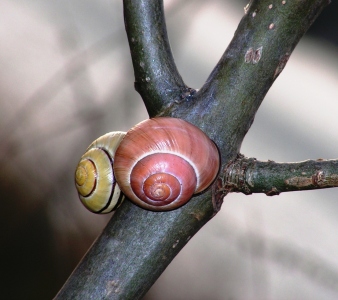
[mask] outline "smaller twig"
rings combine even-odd
[[[124,0],[124,11],[125,23],[133,64],[135,76],[135,88],[140,94],[151,117],[157,115],[183,97],[189,90],[183,81],[176,67],[170,47],[165,21],[163,2],[162,0],[142,0],[136,1]]]
[[[222,176],[222,190],[229,192],[241,192],[245,194],[260,193],[264,193],[269,196],[277,195],[283,192],[329,188],[338,186],[338,160],[325,160],[321,159],[315,160],[310,160],[294,163],[277,163],[273,161],[259,161],[254,158],[248,158],[240,155],[234,161],[227,165]]]

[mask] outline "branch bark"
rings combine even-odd
[[[238,156],[241,144],[267,91],[284,67],[296,44],[323,8],[328,4],[328,0],[312,0],[290,1],[273,1],[261,0],[252,1],[247,13],[242,20],[231,43],[204,86],[196,93],[185,85],[175,66],[169,46],[165,25],[162,0],[124,0],[125,21],[135,73],[135,87],[142,97],[151,118],[160,115],[182,118],[198,126],[214,140],[220,149],[223,169]],[[119,208],[103,232],[65,284],[55,299],[140,299],[152,285],[171,261],[198,230],[215,215],[220,208],[225,191],[223,187],[222,177],[218,177],[212,189],[188,202],[185,206],[173,211],[163,213],[146,211],[126,201]],[[273,2],[273,8],[268,8]]]
[[[261,1],[251,1],[246,14],[242,19],[229,46],[203,86],[192,98],[175,106],[171,113],[172,116],[188,120],[201,128],[214,140],[221,150],[224,165],[239,153],[242,142],[254,119],[256,113],[267,92],[286,64],[292,52],[300,39],[329,1],[325,0],[314,0],[288,1],[284,4],[280,1],[259,0]],[[254,55],[249,60],[252,51]]]
[[[223,183],[222,188],[228,192],[241,192],[245,194],[260,193],[264,193],[269,196],[277,195],[283,192],[318,189],[334,187],[338,187],[338,160],[310,160],[294,163],[277,163],[273,161],[259,161],[254,158],[248,158],[240,155],[235,161],[230,163],[226,168],[222,176]]]
[[[138,1],[128,0],[124,0],[124,7],[125,25],[131,53],[135,77],[135,89],[140,93],[148,112],[151,117],[160,113],[164,108],[168,107],[174,102],[179,100],[182,94],[184,95],[189,89],[184,83],[176,67],[170,46],[166,28],[163,5],[163,1],[154,1],[144,0]]]

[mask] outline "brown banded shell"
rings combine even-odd
[[[119,188],[115,179],[113,170],[114,158],[115,153],[118,146],[125,135],[125,132],[110,132],[100,137],[96,140],[88,147],[86,153],[81,158],[77,166],[75,174],[75,182],[79,197],[84,206],[89,210],[95,213],[108,213],[116,209],[122,202],[124,197]]]

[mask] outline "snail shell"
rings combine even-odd
[[[181,119],[163,117],[145,120],[129,130],[117,150],[115,155],[114,172],[120,187],[124,194],[136,204],[146,209],[157,211],[171,210],[183,205],[195,194],[201,192],[210,186],[218,174],[220,162],[219,152],[216,146],[205,133],[195,126]]]
[[[95,213],[108,213],[116,209],[122,202],[124,197],[119,188],[114,177],[113,167],[114,161],[114,156],[117,148],[121,141],[125,137],[125,132],[110,132],[100,137],[92,143],[87,149],[85,154],[81,158],[77,166],[75,174],[75,182],[79,197],[84,206],[89,210]]]

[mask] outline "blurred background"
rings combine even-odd
[[[113,130],[126,130],[148,116],[140,98],[133,88],[134,78],[123,20],[122,1],[53,0],[2,0],[0,6],[0,197],[2,206],[0,220],[3,229],[0,235],[0,285],[3,299],[52,299],[111,216],[94,215],[87,211],[78,200],[73,183],[73,176],[76,164],[87,146],[100,135]],[[235,299],[338,299],[338,188],[329,190],[286,193],[276,196],[232,194],[226,197],[221,212],[198,233],[175,259],[148,293],[145,299],[210,299],[214,300]],[[338,47],[337,22],[338,4],[335,0],[322,14],[294,51],[286,67],[266,97],[243,144],[242,154],[262,160],[270,159],[283,162],[322,158],[336,158],[338,154]],[[164,0],[169,36],[177,65],[186,83],[193,88],[200,88],[228,45],[244,12],[245,1]]]

